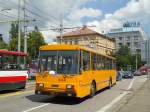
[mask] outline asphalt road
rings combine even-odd
[[[146,76],[136,76],[138,77],[134,77],[134,79],[125,79],[121,81],[117,82],[117,84],[113,87],[110,89],[105,89],[98,92],[97,93],[93,98],[88,98],[88,97],[81,99],[74,98],[58,97],[47,96],[37,95],[34,94],[34,86],[29,84],[25,90],[19,91],[13,91],[1,92],[0,95],[0,112],[108,112],[113,110],[118,107],[119,104],[122,103],[122,100],[140,88],[140,87],[146,80]]]

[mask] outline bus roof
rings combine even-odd
[[[89,51],[94,53],[99,54],[106,57],[113,59],[116,59],[114,57],[103,54],[99,52],[98,51],[91,48],[81,46],[77,45],[70,45],[62,44],[59,44],[55,45],[45,45],[40,47],[40,50],[84,50]]]
[[[27,54],[23,52],[10,51],[6,50],[0,50],[0,55],[4,54],[9,55],[24,56],[28,55]]]

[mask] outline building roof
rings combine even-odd
[[[63,37],[70,37],[75,36],[88,35],[98,34],[99,36],[99,33],[90,29],[86,26],[82,27],[84,28],[80,28],[74,31],[68,32],[63,34]],[[59,35],[58,37],[60,37]]]
[[[86,26],[83,26],[83,28],[80,28],[74,31],[68,32],[63,34],[63,37],[75,37],[89,35],[98,35],[104,38],[106,38],[110,40],[115,41],[115,40],[110,38],[105,35],[99,33],[90,29]],[[56,37],[59,38],[60,38],[60,36]]]

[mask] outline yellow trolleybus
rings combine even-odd
[[[95,92],[107,87],[110,88],[116,83],[116,81],[115,58],[102,54],[97,51],[90,48],[78,46],[79,45],[46,45],[41,47],[40,46],[39,57],[39,72],[36,76],[36,86],[35,93],[37,94],[52,95],[56,96],[58,95],[75,97],[82,98],[88,95],[92,97],[93,96],[95,95]]]

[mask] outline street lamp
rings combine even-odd
[[[138,68],[138,61],[137,57],[138,55],[138,51],[136,49],[136,71]]]

